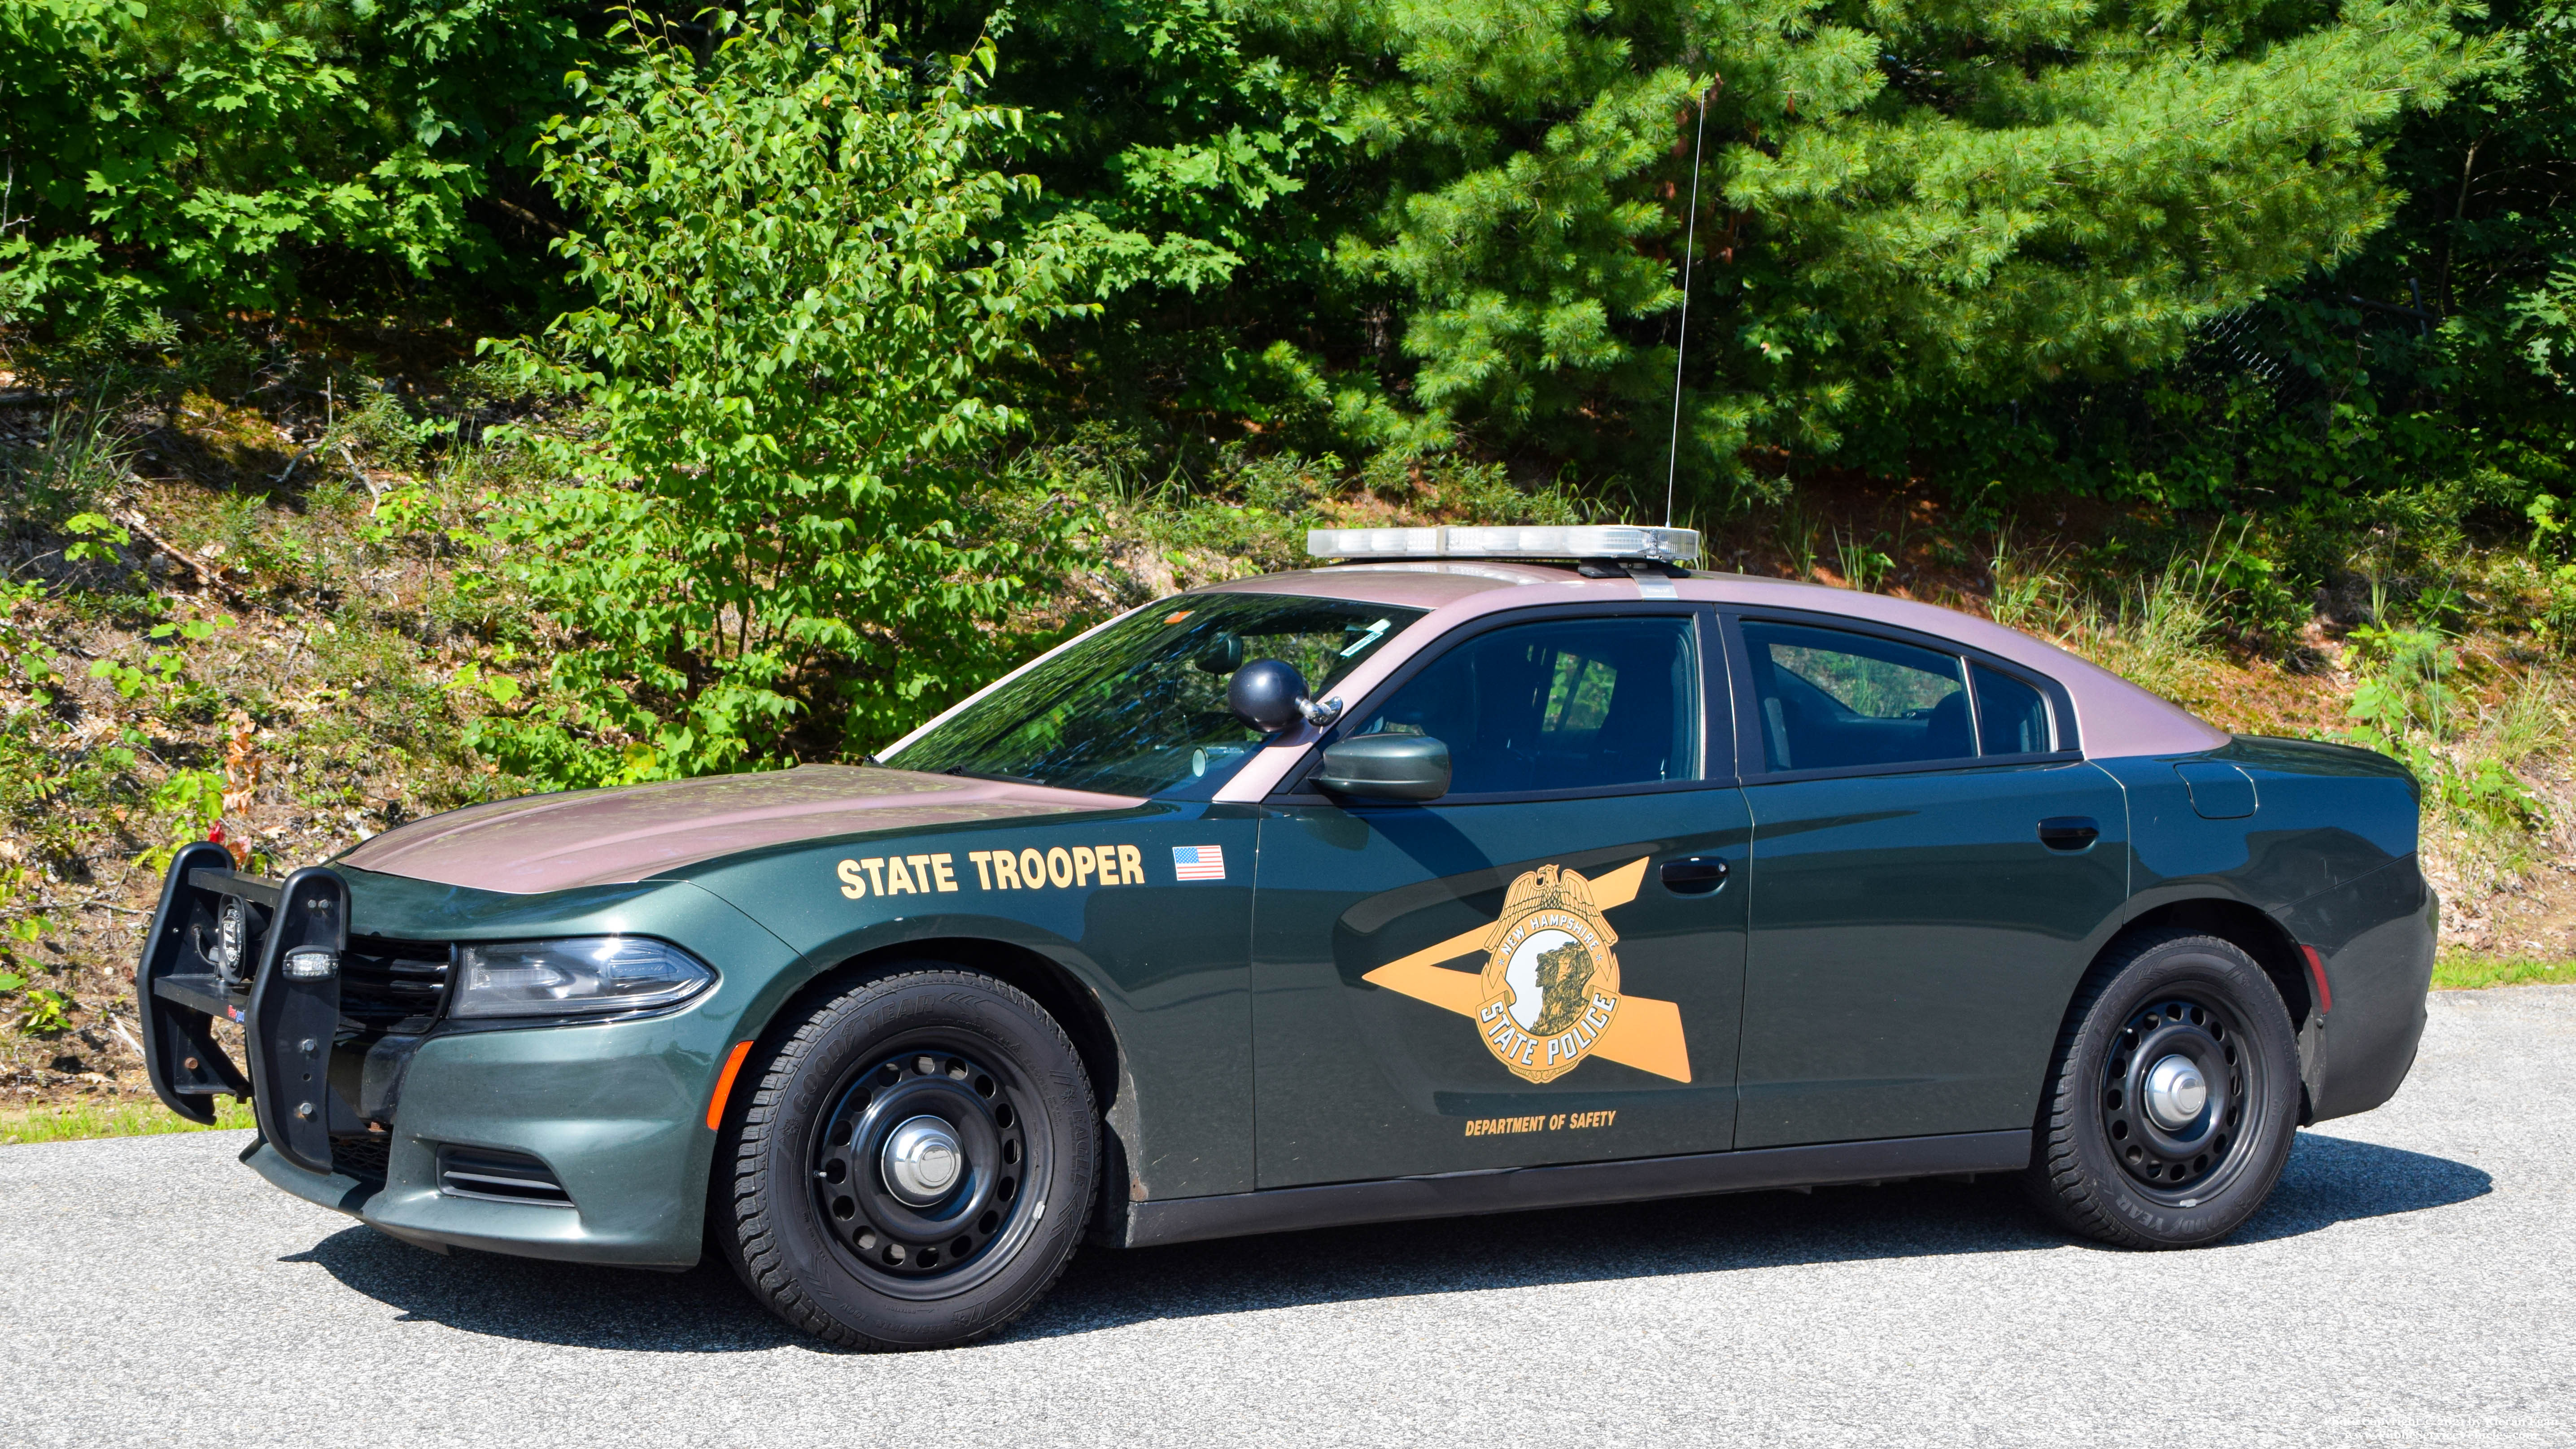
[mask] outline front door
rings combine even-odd
[[[2095,951],[2117,925],[2127,888],[2125,795],[2108,774],[2076,757],[2065,699],[2045,680],[1900,637],[1748,617],[1738,627],[1747,801],[1755,824],[1738,1144],[1750,1147],[2028,1128],[2063,1011]]]
[[[1707,767],[1731,769],[1722,675],[1704,667],[1715,641],[1714,615],[1682,604],[1658,611],[1521,618],[1459,641],[1353,713],[1348,733],[1411,732],[1442,738],[1453,754],[1452,792],[1427,806],[1340,801],[1293,793],[1274,799],[1262,824],[1253,938],[1258,1182],[1269,1187],[1725,1149],[1732,1137],[1746,895],[1727,877],[1742,867],[1748,824],[1741,793]]]

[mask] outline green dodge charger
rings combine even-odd
[[[1119,1247],[1397,1219],[1859,1181],[2012,1172],[2067,1230],[2130,1248],[2204,1245],[2244,1223],[2281,1175],[2297,1127],[2387,1101],[2413,1062],[2433,960],[2437,902],[2417,867],[2418,785],[2387,758],[2328,744],[2234,737],[2058,649],[1972,616],[1875,595],[1698,570],[1689,530],[1602,527],[1318,530],[1315,568],[1186,591],[1110,621],[1004,677],[868,762],[527,798],[466,808],[394,830],[279,882],[236,873],[223,846],[196,844],[174,859],[137,974],[153,1086],[175,1112],[210,1122],[215,1093],[250,1097],[260,1130],[244,1161],[278,1187],[412,1243],[671,1270],[716,1251],[786,1321],[845,1346],[924,1348],[988,1335],[1037,1300],[1085,1238]],[[239,1023],[247,1061],[228,1054],[215,1019]]]

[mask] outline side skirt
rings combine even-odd
[[[1346,1225],[1969,1173],[2018,1172],[2030,1162],[2032,1133],[2025,1129],[1489,1171],[1293,1188],[1129,1204],[1122,1246],[1134,1247]]]

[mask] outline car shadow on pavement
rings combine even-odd
[[[1866,1260],[2057,1249],[2120,1251],[2071,1239],[2040,1219],[2011,1179],[1988,1178],[1969,1184],[1942,1181],[1761,1193],[1339,1229],[1078,1257],[1054,1292],[1012,1331],[1013,1338],[1078,1333],[1145,1320],[1409,1295]],[[2448,1159],[2304,1131],[2273,1197],[2228,1243],[2247,1244],[2289,1238],[2350,1221],[2450,1206],[2492,1191],[2488,1173]]]
[[[2012,1182],[1990,1179],[1750,1194],[1335,1229],[1122,1252],[1085,1250],[1046,1300],[1004,1336],[1010,1341],[1083,1333],[1147,1321],[1414,1295],[1837,1262],[2086,1247],[2047,1227],[2021,1200]],[[671,1276],[464,1252],[440,1257],[364,1229],[349,1229],[283,1261],[318,1265],[346,1286],[401,1310],[405,1319],[531,1342],[666,1352],[730,1352],[792,1346],[826,1350],[762,1312],[719,1262]],[[2488,1174],[2445,1158],[2306,1132],[2266,1208],[2228,1241],[2241,1245],[2291,1238],[2341,1223],[2450,1206],[2491,1192]]]
[[[2447,1206],[2485,1195],[2493,1190],[2489,1173],[2451,1159],[2307,1131],[2299,1135],[2292,1159],[2262,1210],[2227,1241],[2241,1245],[2297,1236],[2348,1221]]]
[[[729,1267],[711,1257],[687,1272],[672,1274],[530,1259],[465,1250],[440,1255],[390,1238],[368,1227],[340,1231],[281,1262],[317,1265],[344,1285],[399,1310],[404,1322],[434,1322],[466,1332],[539,1343],[658,1352],[736,1352],[790,1346],[829,1347],[806,1338],[763,1310],[742,1288]]]

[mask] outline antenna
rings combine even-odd
[[[1682,286],[1682,301],[1676,363],[1668,457],[1667,493],[1664,526],[1672,526],[1678,451],[1678,433],[1684,362],[1686,355],[1691,272],[1695,249],[1696,203],[1700,180],[1702,144],[1704,137],[1707,88],[1698,96],[1698,115],[1695,130],[1692,183],[1686,233],[1685,270]]]

